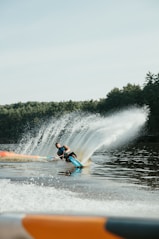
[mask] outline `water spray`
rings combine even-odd
[[[71,150],[76,152],[80,161],[85,164],[90,157],[98,150],[102,147],[108,149],[113,147],[123,145],[131,141],[137,137],[145,124],[149,113],[147,107],[139,108],[134,107],[129,109],[114,113],[106,117],[103,117],[98,114],[89,114],[76,112],[70,113],[59,118],[51,118],[48,122],[43,124],[40,128],[36,136],[32,137],[30,133],[26,134],[22,141],[23,143],[17,148],[17,152],[25,154],[46,155],[55,155],[56,153],[55,142],[60,142],[61,144],[65,144],[69,146]]]

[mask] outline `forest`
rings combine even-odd
[[[128,83],[128,84],[121,89],[117,88],[112,89],[106,96],[106,97],[99,100],[80,101],[76,102],[75,101],[57,102],[31,102],[23,103],[21,102],[13,104],[7,105],[0,105],[0,143],[16,143],[20,139],[22,135],[26,130],[30,130],[35,128],[39,125],[45,120],[53,116],[58,118],[58,117],[70,112],[77,111],[81,111],[93,113],[98,113],[104,115],[132,106],[145,106],[145,105],[149,108],[150,112],[145,132],[145,138],[151,136],[159,140],[159,73],[155,74],[148,72],[145,79],[143,86]]]

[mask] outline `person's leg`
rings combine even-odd
[[[77,158],[77,155],[73,152],[72,152],[68,155],[73,157],[76,158]]]
[[[69,155],[70,157],[70,154],[66,154],[68,155],[65,155],[65,158],[66,162],[70,162]]]

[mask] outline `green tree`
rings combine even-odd
[[[150,72],[146,75],[146,81],[143,90],[143,95],[145,104],[149,106],[150,111],[149,122],[148,121],[149,132],[153,134],[159,134],[159,74],[155,75]]]

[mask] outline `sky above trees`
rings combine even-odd
[[[19,102],[34,101],[55,101],[99,99],[105,97],[108,92],[115,87],[120,88],[128,83],[142,85],[144,82],[147,71],[158,73],[159,52],[158,44],[159,40],[159,30],[158,26],[159,18],[159,2],[155,0],[149,1],[111,0],[85,0],[78,1],[70,0],[66,1],[42,0],[27,1],[11,0],[1,0],[0,5],[0,81],[1,85],[0,90],[0,104],[7,104]]]

